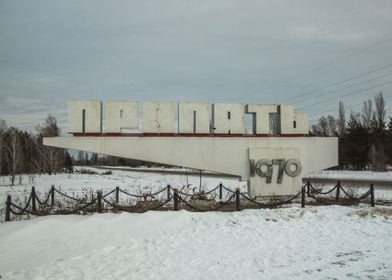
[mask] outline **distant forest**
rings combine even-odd
[[[321,117],[316,124],[311,127],[308,137],[339,137],[339,169],[363,170],[368,169],[382,172],[388,164],[392,165],[392,117],[386,115],[385,102],[382,93],[378,93],[374,98],[364,101],[360,112],[351,111],[347,120],[343,102],[339,102],[337,118],[330,115]],[[0,175],[10,176],[12,185],[22,180],[22,174],[54,174],[58,172],[73,172],[73,166],[80,165],[140,166],[146,162],[88,153],[80,151],[77,155],[73,156],[66,150],[58,148],[43,146],[42,137],[60,136],[60,130],[55,117],[49,115],[43,125],[37,126],[36,133],[31,133],[12,127],[8,127],[4,120],[0,120]]]
[[[0,176],[10,176],[11,185],[21,184],[23,179],[23,174],[54,174],[61,172],[74,173],[74,165],[81,166],[94,166],[99,165],[122,166],[130,166],[151,165],[151,163],[144,162],[110,156],[99,155],[95,153],[90,153],[79,151],[76,156],[72,156],[70,151],[59,148],[44,146],[42,142],[43,137],[50,137],[59,136],[61,131],[54,116],[49,115],[46,119],[43,125],[36,126],[36,133],[30,133],[14,127],[8,127],[5,120],[0,120]]]
[[[311,127],[310,136],[333,137],[339,137],[339,169],[363,170],[368,169],[376,171],[384,171],[387,164],[392,164],[392,117],[386,115],[385,102],[382,91],[371,99],[364,101],[360,112],[351,111],[347,120],[344,105],[341,100],[338,107],[338,117],[336,118],[330,115],[321,117],[316,124]]]

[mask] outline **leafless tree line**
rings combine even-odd
[[[14,127],[7,127],[5,120],[0,120],[0,175],[6,176],[10,176],[10,181],[13,186],[16,182],[16,179],[19,175],[19,181],[22,181],[22,174],[28,174],[45,173],[52,174],[64,169],[66,163],[65,158],[70,155],[62,149],[44,146],[42,143],[42,137],[57,136],[61,133],[56,120],[53,116],[49,115],[45,121],[44,125],[37,126],[37,133],[35,134],[20,130]]]
[[[311,127],[311,134],[316,136],[331,137],[339,137],[339,162],[341,167],[357,169],[362,169],[371,168],[378,171],[384,170],[386,162],[392,164],[392,119],[391,115],[387,120],[385,105],[385,100],[381,91],[371,99],[364,101],[360,112],[351,111],[348,120],[346,120],[346,114],[343,102],[339,101],[338,114],[337,118],[331,115],[321,117],[316,124]]]

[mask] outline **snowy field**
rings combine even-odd
[[[248,210],[232,213],[193,213],[184,211],[174,212],[150,212],[142,214],[96,214],[89,216],[51,216],[0,224],[0,272],[3,279],[224,279],[392,279],[392,268],[391,251],[392,221],[391,212],[371,215],[357,215],[358,208],[336,206],[299,208],[295,207],[270,210]],[[361,210],[366,214],[370,209],[366,207]]]
[[[185,211],[149,212],[142,214],[133,213],[54,216],[40,217],[0,224],[0,280],[7,279],[392,279],[392,261],[390,254],[392,247],[392,207],[369,208],[366,204],[354,207],[332,206],[322,206],[301,208],[295,204],[286,208],[276,209],[245,210],[239,212],[223,213],[219,212],[195,213]],[[99,190],[108,191],[118,186],[134,193],[139,193],[158,190],[169,184],[177,188],[188,184],[192,188],[199,188],[199,176],[158,174],[116,170],[111,175],[65,174],[35,176],[34,185],[42,195],[53,184],[69,194]],[[6,195],[23,196],[29,192],[32,184],[26,176],[20,186],[8,187],[8,178],[0,178],[0,202],[3,209]],[[239,187],[244,191],[246,183],[234,180],[202,177],[202,189],[211,189],[221,183],[232,189]],[[100,174],[105,170],[97,169]]]
[[[342,171],[338,170],[321,170],[323,171],[310,172],[306,177],[315,179],[312,183],[312,185],[325,191],[331,189],[340,180],[342,181],[342,185],[345,189],[350,191],[352,195],[357,196],[357,197],[369,190],[370,183],[374,183],[375,189],[375,196],[376,200],[385,201],[392,201],[392,171],[384,172],[362,171],[352,171],[346,170]],[[321,182],[315,183],[319,178]],[[323,179],[326,179],[326,182],[322,182]]]
[[[321,170],[323,171],[318,171],[310,173],[308,177],[311,178],[329,178],[338,180],[341,179],[346,179],[351,180],[349,179],[364,180],[368,180],[387,181],[392,182],[392,171],[386,172],[361,171],[354,171],[346,170],[342,171],[338,170]]]

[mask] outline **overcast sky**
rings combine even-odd
[[[9,125],[31,130],[50,113],[56,116],[64,130],[66,122],[66,103],[68,99],[133,100],[235,102],[268,104],[273,103],[294,103],[296,110],[308,112],[311,120],[315,120],[322,114],[334,114],[340,97],[345,103],[347,112],[351,109],[360,110],[361,102],[382,90],[386,99],[388,114],[392,116],[392,1],[370,1],[335,0],[331,1],[259,0],[196,0],[154,0],[150,1],[126,0],[109,1],[57,0],[0,0],[0,119],[5,119]]]

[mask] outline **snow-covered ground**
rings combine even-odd
[[[390,253],[392,249],[392,211],[366,215],[369,210],[366,206],[358,213],[359,208],[332,206],[309,207],[304,209],[295,206],[281,209],[248,210],[232,213],[211,212],[207,213],[195,213],[183,211],[149,212],[142,214],[123,213],[119,214],[96,214],[89,216],[50,216],[0,224],[0,273],[3,279],[190,279],[392,279],[392,262]]]
[[[286,208],[253,210],[225,213],[220,212],[194,213],[185,211],[149,212],[142,214],[132,213],[54,216],[40,217],[0,224],[0,279],[392,279],[392,262],[390,255],[392,248],[392,208],[379,208],[371,209],[364,205],[354,207],[332,206],[307,207],[303,209],[295,204]],[[119,170],[113,170],[111,175],[65,174],[36,176],[33,184],[43,196],[52,184],[71,195],[99,190],[107,191],[119,186],[133,193],[153,192],[169,184],[176,188],[191,184],[190,188],[199,188],[199,177],[173,174],[156,174]],[[8,178],[0,178],[0,204],[4,207],[5,197],[9,192],[14,197],[27,195],[32,185],[26,176],[21,186],[8,187]],[[202,177],[202,189],[211,189],[221,183],[230,188],[240,187],[244,192],[246,183],[231,179]],[[101,173],[105,170],[91,169]]]
[[[376,200],[388,201],[392,201],[392,171],[384,172],[363,171],[335,170],[323,170],[310,173],[306,177],[313,181],[312,185],[325,191],[331,189],[340,180],[342,181],[341,185],[347,190],[348,190],[354,195],[358,196],[369,190],[370,183],[374,183],[375,187],[375,196]],[[332,193],[333,196],[336,193]],[[321,181],[318,183],[314,182]]]
[[[87,169],[95,172],[99,174],[83,174],[77,173],[71,174],[43,175],[35,175],[34,182],[29,181],[29,177],[25,174],[22,183],[10,188],[9,177],[0,177],[0,196],[4,199],[4,193],[18,194],[25,191],[30,192],[31,186],[35,186],[36,190],[43,193],[48,191],[53,184],[58,188],[71,194],[89,190],[101,190],[106,191],[114,189],[117,186],[135,193],[150,192],[154,192],[163,188],[170,184],[174,188],[181,188],[189,184],[189,188],[195,188],[199,189],[200,181],[200,177],[183,173],[177,175],[135,171],[129,170],[106,170],[90,167],[84,167],[76,169]],[[201,188],[207,190],[216,187],[219,183],[223,183],[226,187],[233,188],[239,187],[245,190],[246,182],[241,182],[235,179],[219,178],[205,176],[201,177]],[[111,175],[101,175],[107,171],[112,171]],[[19,182],[17,177],[16,183]]]
[[[318,171],[310,173],[307,177],[312,178],[329,178],[339,180],[339,179],[356,180],[368,180],[387,181],[392,182],[392,171],[384,172],[362,171],[354,171],[346,170],[342,171],[338,170],[321,170],[323,171]]]

